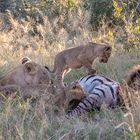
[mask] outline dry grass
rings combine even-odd
[[[49,105],[53,110],[48,110],[48,106],[46,102],[43,97],[38,97],[37,102],[33,104],[29,101],[25,102],[19,96],[14,99],[6,99],[0,102],[0,139],[11,140],[45,140],[43,139],[52,140],[90,140],[94,139],[105,140],[118,140],[123,139],[127,140],[136,139],[140,139],[140,106],[139,102],[131,107],[129,112],[126,114],[119,109],[111,110],[107,109],[103,107],[100,113],[90,113],[82,116],[81,118],[73,120],[68,120],[64,118],[64,113],[60,115],[56,115],[57,107],[53,107]],[[74,41],[72,40],[67,41],[66,35],[69,35],[64,29],[60,30],[56,37],[55,35],[50,35],[52,27],[52,25],[44,26],[39,27],[43,36],[43,40],[36,36],[34,37],[28,35],[26,31],[30,29],[30,23],[24,23],[24,26],[20,25],[17,21],[12,20],[11,16],[11,22],[14,28],[10,32],[6,33],[4,32],[0,34],[0,75],[2,75],[14,67],[19,64],[22,56],[21,48],[27,45],[31,47],[26,51],[27,56],[31,58],[36,62],[42,65],[47,65],[51,67],[53,66],[53,61],[56,54],[68,46],[76,46],[83,43],[87,42],[91,37],[85,27],[82,29],[83,35],[77,36]],[[140,51],[136,50],[136,49],[130,52],[126,52],[121,48],[121,44],[115,44],[114,38],[109,36],[108,34],[105,36],[106,33],[102,34],[102,32],[96,34],[96,39],[93,35],[92,39],[98,43],[100,39],[107,38],[113,47],[113,54],[108,63],[106,64],[99,64],[98,61],[94,64],[99,74],[103,74],[108,76],[120,82],[121,82],[124,77],[132,66],[139,63],[140,57]],[[65,82],[69,83],[79,78],[84,74],[84,69],[80,70],[76,70],[69,73],[65,78]],[[51,44],[47,43],[47,39],[54,39]],[[47,28],[48,33],[44,32],[45,28]],[[45,38],[46,34],[50,38]],[[138,102],[140,99],[138,96]]]

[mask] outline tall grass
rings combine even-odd
[[[72,120],[68,120],[64,117],[65,113],[57,114],[57,107],[48,103],[48,94],[42,94],[37,97],[36,103],[33,103],[29,100],[25,101],[19,96],[13,99],[8,98],[4,98],[0,100],[0,139],[11,140],[45,140],[43,139],[52,140],[91,140],[95,139],[102,140],[117,140],[126,139],[124,140],[140,139],[140,112],[139,95],[137,98],[137,104],[132,106],[128,113],[122,112],[122,110],[118,108],[111,110],[103,107],[100,112],[95,113],[91,113],[83,115],[79,118]],[[67,47],[72,46],[77,46],[91,40],[98,42],[102,40],[108,40],[113,47],[113,51],[112,55],[107,64],[100,64],[97,60],[93,66],[99,74],[102,74],[112,78],[117,81],[122,82],[126,75],[133,65],[139,64],[140,56],[140,52],[137,48],[130,52],[125,52],[122,47],[122,43],[117,43],[114,37],[110,35],[109,31],[106,28],[108,27],[101,27],[105,29],[103,30],[101,29],[99,33],[95,32],[94,35],[89,33],[85,25],[82,29],[82,34],[78,36],[73,40],[67,40],[68,33],[62,28],[57,35],[53,34],[51,30],[54,25],[50,25],[46,18],[46,24],[38,27],[43,38],[39,38],[39,36],[30,36],[27,32],[32,28],[29,22],[24,22],[24,24],[20,24],[10,16],[10,20],[13,28],[10,32],[1,32],[0,37],[0,75],[4,75],[11,69],[19,64],[22,56],[21,47],[29,47],[25,54],[36,62],[42,65],[47,65],[53,67],[54,58],[57,53],[63,50]],[[69,74],[65,76],[65,82],[69,83],[83,76],[85,72],[83,68],[79,70],[72,70]],[[47,42],[51,40],[53,42]],[[82,23],[83,25],[86,23]]]

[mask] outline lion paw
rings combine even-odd
[[[93,69],[89,71],[88,70],[88,75],[95,74],[97,72],[95,71],[97,70]]]

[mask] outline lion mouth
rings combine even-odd
[[[107,63],[108,61],[109,60],[101,59],[100,58],[100,62],[103,63]]]

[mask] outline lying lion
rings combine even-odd
[[[19,87],[25,88],[27,89],[31,87],[38,87],[40,85],[47,85],[51,82],[50,78],[51,79],[48,71],[45,67],[38,64],[32,61],[28,58],[27,57],[22,59],[22,64],[21,64],[15,68],[14,68],[9,72],[7,74],[0,78],[0,91],[7,90],[11,90],[15,89]]]
[[[127,77],[126,81],[128,86],[134,89],[139,89],[140,91],[140,65],[136,65],[138,66],[134,66],[132,70],[130,70],[129,75]]]
[[[64,74],[68,73],[70,70],[71,69],[75,69],[83,67],[85,67],[88,73],[89,74],[93,74],[97,71],[94,69],[92,69],[92,64],[94,60],[98,57],[99,58],[99,62],[106,63],[107,63],[108,60],[111,54],[111,50],[112,50],[110,46],[106,44],[98,44],[90,42],[89,43],[84,46],[84,45],[79,46],[74,48],[67,49],[63,51],[56,55],[54,65],[54,70],[52,71],[50,71],[48,67],[46,67],[50,72],[55,73],[56,79],[56,83],[61,87],[63,87],[63,80]]]

